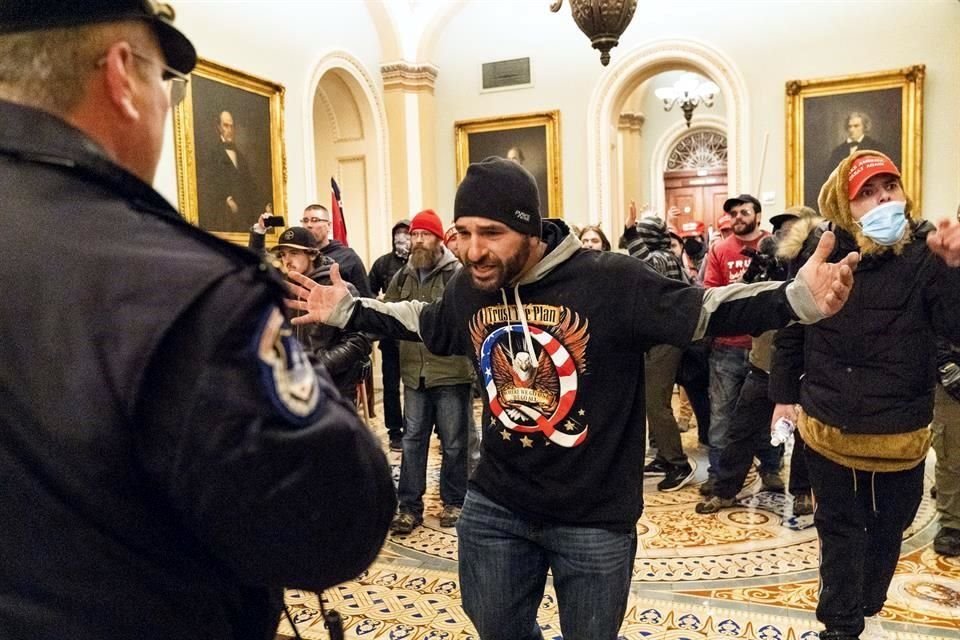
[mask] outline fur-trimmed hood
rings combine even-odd
[[[892,246],[881,245],[864,235],[851,214],[848,187],[848,179],[851,167],[856,158],[866,155],[885,155],[877,151],[866,150],[855,152],[840,162],[830,175],[822,187],[818,199],[820,213],[827,220],[834,223],[837,227],[846,231],[854,238],[863,255],[878,254],[890,251],[898,255],[903,251],[903,247],[912,240],[911,234],[905,234],[904,238]],[[919,212],[914,211],[912,200],[904,189],[906,200],[905,214],[908,220],[916,224],[921,220]]]
[[[784,237],[780,239],[777,249],[777,257],[785,261],[793,261],[801,254],[806,240],[818,225],[824,221],[824,218],[820,216],[805,216],[798,219],[793,225]]]

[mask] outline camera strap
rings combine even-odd
[[[335,610],[327,611],[324,605],[323,593],[318,593],[318,598],[321,614],[324,621],[324,626],[328,631],[331,640],[344,640],[344,631],[342,619],[339,613]],[[293,631],[296,640],[302,640],[292,616],[288,607],[284,603],[284,613]]]

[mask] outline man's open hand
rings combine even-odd
[[[838,263],[827,263],[837,241],[832,231],[825,231],[821,237],[814,253],[798,273],[798,278],[805,283],[813,297],[819,310],[828,317],[837,313],[843,306],[848,298],[853,285],[853,271],[859,260],[859,253],[851,252]]]
[[[940,256],[949,266],[954,267],[960,266],[960,221],[941,220],[937,225],[937,229],[933,232],[927,235],[927,243],[932,252]]]
[[[315,323],[326,323],[339,302],[350,295],[345,283],[340,276],[339,265],[333,263],[330,270],[331,285],[321,285],[300,273],[290,272],[286,275],[295,282],[287,283],[291,298],[286,301],[288,308],[306,311],[303,315],[293,318],[292,323],[296,325]]]

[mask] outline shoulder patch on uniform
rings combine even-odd
[[[291,325],[279,309],[273,306],[265,315],[254,337],[254,348],[256,352],[264,391],[273,405],[285,419],[299,426],[309,422],[318,407],[320,393],[316,374],[302,346],[293,334]]]

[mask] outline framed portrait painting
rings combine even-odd
[[[558,110],[551,111],[462,121],[455,122],[457,183],[462,180],[470,163],[478,162],[490,156],[498,156],[516,161],[525,167],[536,179],[540,197],[541,213],[542,217],[563,217],[562,200],[560,146],[560,115]]]
[[[286,174],[283,135],[283,104],[284,88],[279,85],[201,58],[191,74],[186,96],[173,113],[179,208],[183,216],[192,223],[229,240],[245,245],[249,229],[265,210],[286,216],[285,182]]]
[[[821,187],[831,172],[844,157],[857,150],[877,150],[887,154],[900,169],[904,185],[919,207],[921,196],[922,122],[924,65],[907,68],[842,77],[787,82],[786,88],[787,134],[787,205],[804,204],[817,209],[817,199]]]

